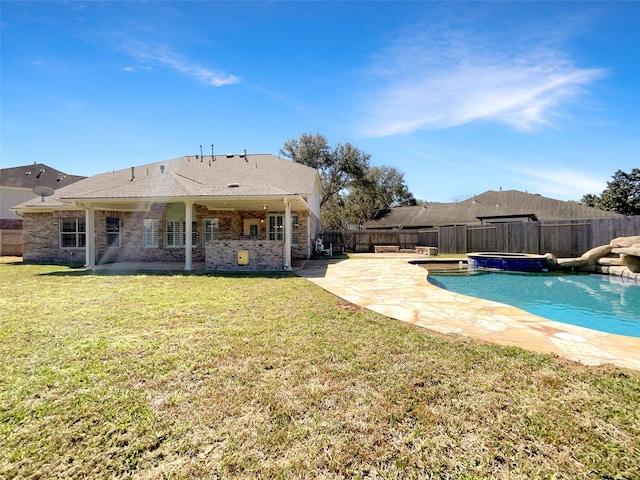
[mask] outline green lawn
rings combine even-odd
[[[63,267],[0,264],[0,478],[386,478],[628,478],[640,478],[640,372],[611,367],[589,368],[515,348],[491,345],[460,337],[438,335],[350,305],[292,274],[249,276],[188,274],[88,274]]]

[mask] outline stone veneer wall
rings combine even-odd
[[[169,204],[153,204],[149,211],[124,212],[120,211],[95,211],[95,219],[96,263],[125,262],[129,261],[148,262],[184,262],[184,248],[164,248],[164,213]],[[23,258],[25,262],[56,263],[85,263],[85,248],[63,249],[59,247],[59,222],[61,218],[85,218],[85,213],[82,209],[24,214],[23,221],[24,240],[23,245]],[[219,240],[238,240],[243,233],[244,219],[260,219],[259,236],[266,240],[266,216],[264,212],[213,211],[202,205],[195,205],[196,239],[192,253],[193,262],[205,262],[207,255],[202,239],[202,223],[205,218],[219,218]],[[307,259],[308,246],[311,241],[307,227],[307,213],[295,212],[299,217],[299,244],[292,246],[292,259]],[[159,244],[157,248],[145,248],[142,243],[143,219],[157,219],[159,227]],[[106,245],[106,217],[121,218],[120,247],[110,248]],[[278,269],[282,269],[282,242],[277,242],[262,240],[261,244],[268,245],[268,250],[275,244],[280,244],[280,257]],[[237,257],[232,262],[237,263]]]
[[[284,242],[280,241],[254,240],[220,240],[209,242],[206,247],[206,270],[231,271],[267,271],[282,270],[284,262],[283,255]],[[238,265],[238,252],[244,250],[248,251],[249,257],[249,261],[248,265]]]

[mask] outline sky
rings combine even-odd
[[[438,202],[459,201],[489,190],[521,190],[563,200],[580,200],[584,194],[600,194],[617,170],[628,172],[640,166],[640,2],[564,2],[308,1],[230,2],[214,1],[1,1],[1,101],[0,164],[4,168],[41,162],[66,173],[86,176],[198,153],[222,155],[241,152],[278,154],[284,143],[305,133],[324,135],[332,146],[349,143],[369,155],[371,166],[394,167],[404,174],[405,183],[417,199]]]

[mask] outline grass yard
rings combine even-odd
[[[500,479],[537,478],[640,478],[640,372],[611,367],[589,368],[515,348],[497,346],[459,337],[435,334],[346,303],[291,273],[268,276],[88,274],[63,267],[2,264],[0,270],[0,479],[93,478],[179,479],[184,478],[496,478]]]

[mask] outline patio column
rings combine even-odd
[[[95,211],[93,206],[88,206],[85,211],[85,251],[85,267],[87,270],[91,270],[95,269]]]
[[[291,206],[289,200],[285,198],[284,200],[285,206],[284,233],[284,238],[285,242],[284,247],[284,270],[291,271],[291,259],[292,237],[292,233]]]
[[[193,202],[189,201],[184,201],[185,205],[185,265],[184,270],[188,271],[192,271],[192,212]]]

